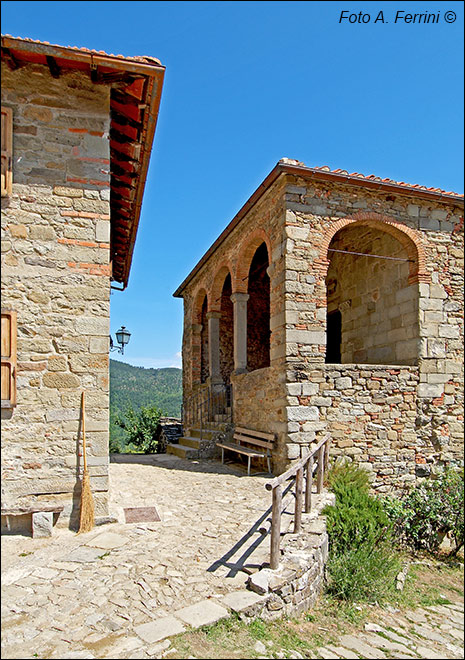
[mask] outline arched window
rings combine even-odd
[[[247,366],[249,371],[270,366],[270,280],[267,270],[269,263],[267,245],[263,242],[256,250],[250,266],[248,278],[248,289],[249,299],[247,305]]]
[[[412,250],[393,235],[374,223],[355,222],[339,230],[332,239],[328,249],[329,266],[326,279],[327,295],[327,340],[326,363],[403,364],[416,364],[418,359],[419,330],[418,323],[418,284],[409,284],[409,275],[411,271]]]

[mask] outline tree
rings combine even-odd
[[[132,407],[128,408],[123,416],[119,416],[115,419],[115,423],[126,432],[128,443],[132,444],[136,449],[146,454],[155,453],[160,453],[163,449],[158,440],[156,433],[160,418],[164,414],[161,410],[154,406],[142,407],[137,414]]]

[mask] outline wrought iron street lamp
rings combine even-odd
[[[124,355],[124,348],[129,342],[131,334],[124,326],[120,326],[122,327],[115,333],[117,341],[119,345],[115,347],[111,336],[110,337],[110,351],[117,351]]]

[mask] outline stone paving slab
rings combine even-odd
[[[174,612],[174,616],[191,626],[195,628],[207,625],[210,625],[224,618],[228,617],[229,613],[228,610],[215,603],[210,600],[204,600],[188,607],[177,610]]]
[[[231,610],[238,613],[246,611],[267,599],[253,592],[246,590],[239,590],[241,591],[231,592],[221,599],[221,603]]]
[[[111,549],[121,547],[129,541],[129,538],[123,536],[110,531],[100,534],[91,540],[86,542],[85,545],[98,548],[105,549]]]
[[[145,643],[152,644],[171,636],[184,632],[186,629],[179,619],[173,616],[169,616],[146,623],[136,627],[134,631]]]

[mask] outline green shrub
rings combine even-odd
[[[396,576],[400,569],[397,553],[392,551],[391,536],[392,525],[380,501],[369,494],[368,473],[351,463],[344,465],[336,465],[330,472],[328,479],[330,487],[336,495],[336,504],[325,508],[330,552],[327,568],[329,577],[328,592],[339,599],[351,601],[373,600],[382,601],[394,589]]]
[[[367,471],[359,467],[356,463],[337,460],[331,468],[327,476],[329,488],[337,495],[339,489],[349,485],[361,490],[368,492],[369,486],[369,476]]]
[[[416,484],[408,493],[401,498],[385,497],[383,501],[384,510],[394,525],[397,537],[400,541],[416,550],[425,550],[432,553],[437,552],[445,534],[450,533],[454,541],[453,555],[457,553],[464,543],[464,479],[463,470],[447,468],[435,479],[429,479]]]
[[[161,410],[153,406],[141,407],[140,412],[136,413],[130,406],[123,417],[117,417],[114,422],[125,431],[127,440],[126,443],[126,449],[147,454],[152,453],[161,453],[163,448],[156,438],[156,432],[160,418],[163,414]]]

